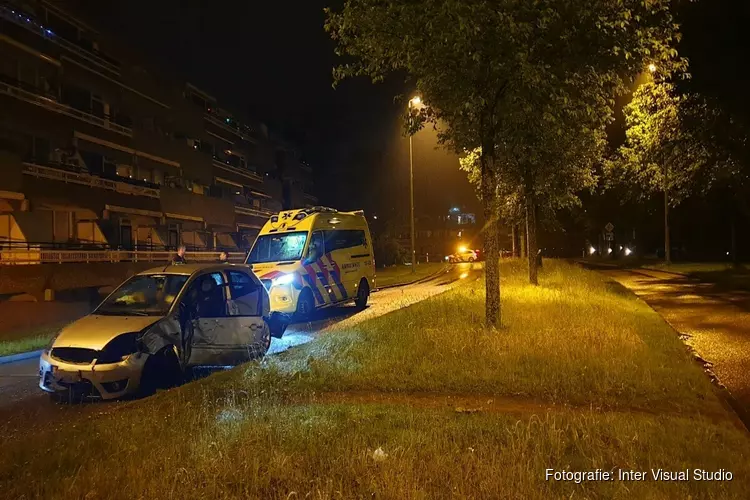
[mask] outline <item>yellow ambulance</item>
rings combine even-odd
[[[370,292],[375,286],[375,269],[371,235],[363,211],[343,212],[324,207],[309,208],[284,211],[270,217],[261,230],[246,260],[269,292],[271,311],[277,315],[282,315],[287,322],[309,319],[313,310],[353,301],[360,309],[366,306]]]

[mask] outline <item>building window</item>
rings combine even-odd
[[[153,175],[152,179],[153,183],[160,185],[164,184],[164,177],[163,172],[157,169],[153,169]]]

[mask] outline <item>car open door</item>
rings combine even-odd
[[[233,334],[225,340],[234,345],[233,349],[245,353],[246,357],[251,359],[264,356],[270,346],[271,334],[269,326],[264,318],[264,313],[267,308],[264,304],[266,294],[262,284],[251,272],[239,268],[226,270],[228,281],[228,322],[231,326]]]
[[[247,360],[250,354],[248,348],[254,337],[253,330],[243,318],[229,314],[229,291],[226,276],[220,272],[212,272],[198,276],[188,292],[194,312],[189,326],[186,330],[188,349],[188,366],[221,366],[232,365]]]

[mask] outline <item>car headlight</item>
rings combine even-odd
[[[273,286],[289,284],[293,282],[295,278],[295,274],[293,273],[288,273],[290,274],[285,274],[276,278],[272,280],[272,284]]]
[[[139,332],[132,332],[119,335],[109,342],[100,352],[97,360],[98,364],[117,363],[124,360],[133,353],[138,352],[139,340]]]

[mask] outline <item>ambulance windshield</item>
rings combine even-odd
[[[247,259],[247,263],[261,263],[300,260],[308,236],[308,232],[300,231],[278,234],[267,234],[258,237]]]

